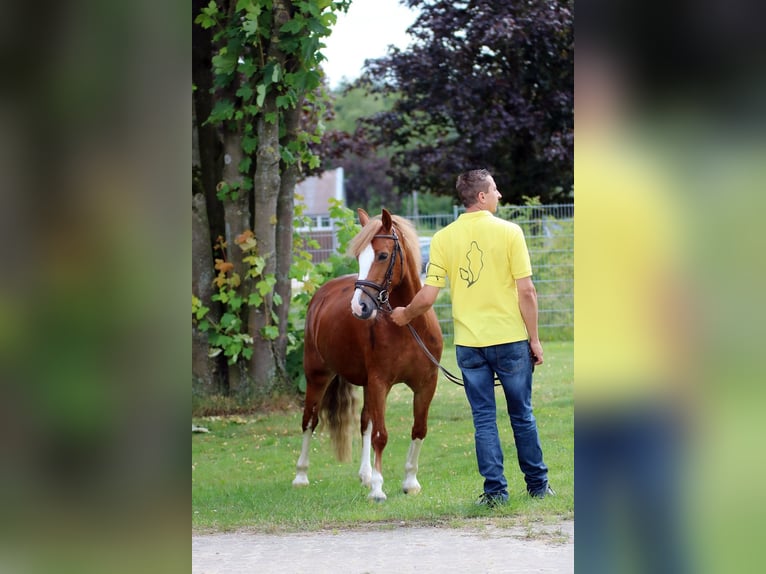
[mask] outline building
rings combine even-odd
[[[319,176],[312,176],[297,184],[295,192],[296,196],[295,201],[296,206],[300,205],[304,206],[304,216],[308,219],[308,224],[295,230],[318,242],[319,248],[309,249],[315,263],[326,260],[336,249],[337,243],[332,221],[329,215],[331,200],[336,200],[345,205],[346,201],[345,194],[343,167],[327,171]]]

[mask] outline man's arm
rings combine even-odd
[[[435,302],[441,288],[425,285],[421,289],[406,307],[396,307],[392,312],[392,320],[399,326],[404,326],[414,319],[427,311]]]
[[[520,311],[528,333],[531,351],[535,357],[535,364],[539,365],[543,363],[543,350],[539,339],[538,328],[538,309],[536,289],[532,281],[531,277],[527,277],[516,280],[516,284],[519,300]]]

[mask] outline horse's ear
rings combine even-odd
[[[392,224],[392,217],[390,213],[387,209],[383,208],[382,211],[382,216],[383,230],[390,231]]]
[[[367,223],[368,223],[370,218],[366,211],[361,208],[358,208],[358,214],[360,222],[363,228]]]

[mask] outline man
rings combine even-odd
[[[394,308],[391,319],[401,327],[431,307],[448,277],[450,282],[457,362],[462,372],[466,395],[471,406],[475,431],[475,443],[479,472],[484,478],[484,492],[476,503],[493,507],[508,500],[507,480],[504,475],[503,456],[497,427],[494,379],[497,374],[504,391],[516,444],[519,466],[524,474],[528,493],[538,499],[554,493],[549,485],[531,402],[531,389],[534,366],[543,364],[543,351],[538,334],[537,294],[531,278],[532,273],[529,255],[522,230],[518,225],[494,217],[501,196],[490,173],[485,170],[473,170],[459,175],[456,186],[458,195],[467,210],[457,220],[435,234],[431,243],[429,264],[425,284],[408,306]]]

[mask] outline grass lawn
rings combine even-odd
[[[481,491],[483,480],[477,471],[470,410],[462,388],[441,377],[429,416],[429,431],[421,452],[418,478],[423,488],[421,494],[409,497],[401,492],[404,463],[410,440],[412,394],[405,385],[396,385],[389,396],[386,417],[389,439],[383,458],[384,489],[389,499],[380,504],[367,501],[368,490],[360,485],[357,475],[362,440],[356,436],[353,462],[341,463],[335,461],[328,436],[319,432],[312,441],[308,488],[296,489],[291,486],[302,441],[300,425],[302,410],[244,416],[195,418],[192,423],[209,428],[209,434],[192,434],[192,525],[195,532],[246,530],[264,532],[304,531],[392,523],[463,525],[478,518],[500,527],[573,518],[573,342],[551,342],[545,345],[545,364],[536,369],[533,391],[533,403],[549,478],[558,495],[541,500],[529,499],[516,459],[515,447],[502,393],[498,388],[498,422],[504,449],[510,497],[508,505],[491,510],[473,505]],[[457,374],[453,347],[446,347],[442,364]]]

